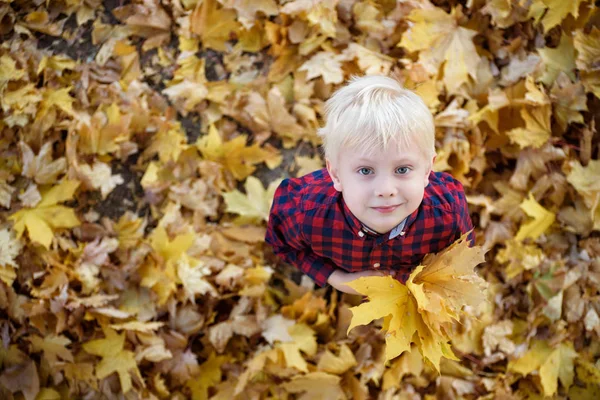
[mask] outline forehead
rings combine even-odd
[[[390,143],[385,148],[382,146],[376,146],[369,148],[355,146],[342,148],[339,155],[351,162],[375,162],[379,163],[390,162],[409,162],[416,163],[426,161],[426,157],[423,151],[414,141],[406,144],[400,143]]]

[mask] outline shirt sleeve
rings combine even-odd
[[[464,233],[470,232],[467,238],[470,246],[473,246],[475,243],[475,235],[472,222],[469,211],[468,207],[468,203],[462,185],[458,182],[459,188],[457,195],[456,220],[457,227],[456,228],[456,235],[455,240],[461,237]]]
[[[274,253],[289,264],[293,265],[314,280],[319,287],[325,286],[329,277],[337,268],[331,261],[314,253],[305,239],[302,231],[303,213],[299,202],[301,186],[289,179],[285,179],[275,192],[273,203],[270,211],[265,241],[272,246]]]

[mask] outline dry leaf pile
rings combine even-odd
[[[0,327],[0,398],[33,400],[66,398],[191,399],[432,399],[600,398],[600,159],[596,126],[600,108],[600,12],[591,0],[472,0],[466,1],[314,0],[142,0],[131,3],[93,0],[4,1],[0,3]],[[466,307],[474,319],[465,317],[449,336],[456,360],[440,359],[439,372],[413,348],[388,362],[381,321],[349,330],[351,308],[361,301],[291,281],[262,240],[273,191],[282,177],[306,173],[322,166],[315,132],[321,121],[324,102],[341,83],[354,74],[392,74],[423,97],[436,117],[438,155],[435,170],[451,172],[466,188],[479,243],[488,252],[478,271],[489,286],[489,301]]]

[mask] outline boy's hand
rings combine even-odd
[[[362,295],[356,291],[345,284],[346,283],[362,277],[375,276],[384,276],[389,275],[389,271],[377,271],[371,270],[352,273],[345,272],[338,269],[333,272],[329,277],[327,282],[333,287],[338,290],[345,293],[357,295]]]

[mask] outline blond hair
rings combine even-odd
[[[325,107],[325,125],[318,130],[318,135],[322,138],[325,157],[336,163],[339,150],[345,147],[364,149],[368,153],[380,149],[385,151],[391,142],[405,148],[411,141],[415,141],[425,156],[429,158],[435,156],[435,128],[432,114],[421,98],[416,94],[405,88],[392,77],[376,76],[353,77],[347,85],[337,90],[327,101]]]

